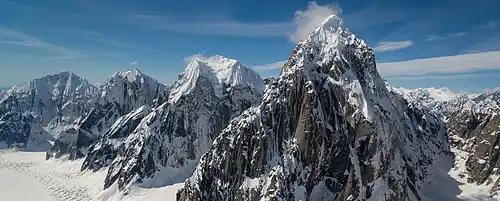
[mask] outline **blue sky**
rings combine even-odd
[[[266,1],[262,0],[244,1],[214,0],[165,1],[157,0],[144,1],[136,0],[0,0],[0,86],[9,86],[48,74],[70,70],[95,83],[100,83],[113,72],[129,69],[133,62],[146,73],[166,84],[171,83],[184,68],[184,59],[194,54],[213,55],[217,54],[236,59],[258,70],[264,76],[276,75],[280,63],[288,58],[296,42],[305,37],[315,26],[330,14],[340,15],[351,30],[359,37],[365,40],[375,50],[381,75],[394,85],[410,88],[423,87],[449,87],[457,91],[478,91],[500,85],[500,12],[500,0],[427,0],[415,1],[373,0],[305,1]]]

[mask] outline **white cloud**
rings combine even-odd
[[[39,38],[22,32],[17,30],[3,27],[0,27],[0,43],[3,44],[19,46],[28,48],[32,48],[50,52],[57,55],[56,57],[85,57],[86,55],[76,50],[53,44],[45,41]]]
[[[500,51],[491,51],[487,52],[475,53],[441,57],[437,57],[396,62],[378,63],[378,70],[381,75],[385,77],[410,76],[418,75],[452,73],[460,73],[481,70],[489,70],[500,69]]]
[[[253,67],[254,70],[260,72],[262,72],[277,69],[281,69],[286,62],[287,61],[280,61],[276,62],[259,66],[257,66]]]
[[[437,41],[445,39],[444,37],[434,34],[432,34],[428,36],[427,41]]]
[[[381,52],[396,51],[407,48],[415,44],[414,43],[414,42],[410,40],[405,40],[407,41],[387,41],[379,42],[377,46],[373,49],[377,52]]]
[[[340,15],[341,10],[338,6],[331,4],[323,5],[319,5],[314,1],[309,3],[307,8],[303,11],[296,11],[294,16],[294,20],[293,22],[295,26],[295,30],[289,34],[289,39],[293,42],[299,42],[302,40],[307,39],[311,32],[328,17],[331,15]]]
[[[130,65],[134,66],[138,65],[139,62],[134,60],[135,61],[130,62]]]

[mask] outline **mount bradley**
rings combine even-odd
[[[265,91],[260,105],[251,108],[230,123],[215,140],[209,152],[202,157],[194,173],[177,195],[178,200],[354,200],[418,200],[420,187],[427,175],[427,169],[447,146],[444,128],[437,118],[410,105],[398,94],[388,91],[376,69],[375,58],[371,49],[343,26],[343,22],[337,16],[330,16],[304,41],[298,44],[289,60],[285,64],[279,76]]]

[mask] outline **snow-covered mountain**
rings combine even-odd
[[[251,106],[259,103],[261,94],[264,89],[263,79],[251,69],[235,60],[219,56],[195,58],[188,63],[184,72],[180,74],[179,80],[172,85],[168,99],[158,106],[153,108],[139,123],[138,112],[128,115],[116,123],[103,140],[93,146],[81,169],[98,170],[105,166],[110,165],[105,181],[105,189],[116,184],[120,190],[126,190],[128,186],[137,182],[141,185],[151,187],[182,182],[191,175],[194,167],[204,153],[209,150],[213,140],[228,123],[232,119]]]
[[[152,105],[154,100],[156,99],[167,90],[166,86],[159,83],[156,80],[145,75],[136,68],[130,70],[113,74],[101,85],[97,94],[92,101],[92,108],[85,116],[81,116],[78,121],[71,125],[52,129],[52,132],[56,133],[57,139],[51,149],[47,153],[47,157],[59,157],[63,155],[69,154],[71,159],[81,158],[87,154],[89,146],[96,141],[108,131],[118,119],[132,111],[147,105]]]
[[[180,80],[177,82],[178,86],[173,89],[170,98],[170,102],[177,102],[182,96],[191,92],[196,85],[196,81],[201,77],[207,80],[213,87],[214,92],[217,97],[220,97],[225,94],[225,90],[233,86],[249,86],[259,94],[263,93],[264,85],[262,79],[255,71],[237,61],[237,60],[225,58],[221,56],[215,56],[211,57],[204,57],[196,58],[189,62],[184,72],[180,74]]]
[[[451,89],[445,88],[436,88],[430,87],[432,88],[421,88],[413,89],[399,88],[397,89],[401,91],[401,93],[405,98],[414,102],[418,102],[427,105],[431,104],[436,101],[448,101],[452,99],[458,95],[450,90]]]
[[[88,104],[97,89],[86,80],[70,72],[65,72],[53,75],[50,75],[30,81],[24,84],[15,86],[5,92],[0,102],[0,118],[4,121],[1,121],[0,132],[3,137],[0,141],[6,142],[8,146],[16,144],[16,147],[29,148],[36,148],[26,145],[33,144],[41,144],[48,145],[48,141],[53,140],[42,128],[50,124],[52,125],[67,124],[71,123],[79,117],[86,114]],[[39,149],[42,147],[35,147]]]
[[[346,28],[338,17],[330,16],[304,41],[298,44],[276,80],[265,90],[261,104],[251,108],[230,122],[228,127],[216,138],[210,150],[202,157],[191,178],[186,181],[185,186],[177,195],[179,200],[419,200],[419,191],[428,175],[428,170],[447,147],[444,128],[439,119],[411,105],[397,93],[388,91],[377,71],[373,51]]]
[[[63,72],[61,73],[47,76],[33,80],[24,84],[15,86],[5,92],[4,96],[0,102],[5,108],[11,111],[28,112],[35,116],[42,125],[46,125],[66,107],[68,102],[74,100],[80,100],[85,101],[90,99],[97,90],[94,86],[90,84],[84,79],[70,72]]]

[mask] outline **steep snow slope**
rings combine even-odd
[[[371,49],[343,26],[343,22],[337,16],[330,16],[304,41],[298,44],[276,80],[265,90],[261,104],[251,108],[230,123],[215,140],[209,152],[202,157],[192,177],[186,181],[185,186],[178,194],[178,200],[363,200],[418,200],[423,181],[436,158],[446,150],[445,131],[439,119],[407,103],[401,96],[387,90],[375,67],[375,58]]]
[[[227,59],[220,56],[192,60],[188,63],[185,72],[181,73],[180,80],[173,85],[168,99],[144,117],[135,129],[121,133],[122,138],[118,140],[107,140],[106,144],[114,144],[108,148],[99,143],[93,149],[82,169],[91,168],[95,170],[107,165],[112,160],[106,179],[104,187],[108,188],[114,185],[120,190],[128,189],[127,187],[137,182],[144,187],[157,187],[169,185],[184,181],[191,173],[202,154],[209,150],[212,141],[216,136],[227,124],[229,120],[238,115],[244,110],[260,101],[260,93],[264,87],[263,81],[257,73],[233,59]],[[109,162],[103,163],[106,159]]]
[[[66,154],[70,154],[70,159],[74,159],[83,157],[87,154],[89,146],[96,141],[122,116],[145,105],[152,105],[157,98],[167,90],[165,86],[157,82],[156,80],[145,75],[135,68],[128,71],[115,73],[109,77],[101,86],[97,96],[92,100],[93,104],[91,109],[86,116],[81,117],[77,122],[71,125],[63,127],[59,127],[53,130],[58,137],[51,149],[47,154],[47,157],[59,157]]]

